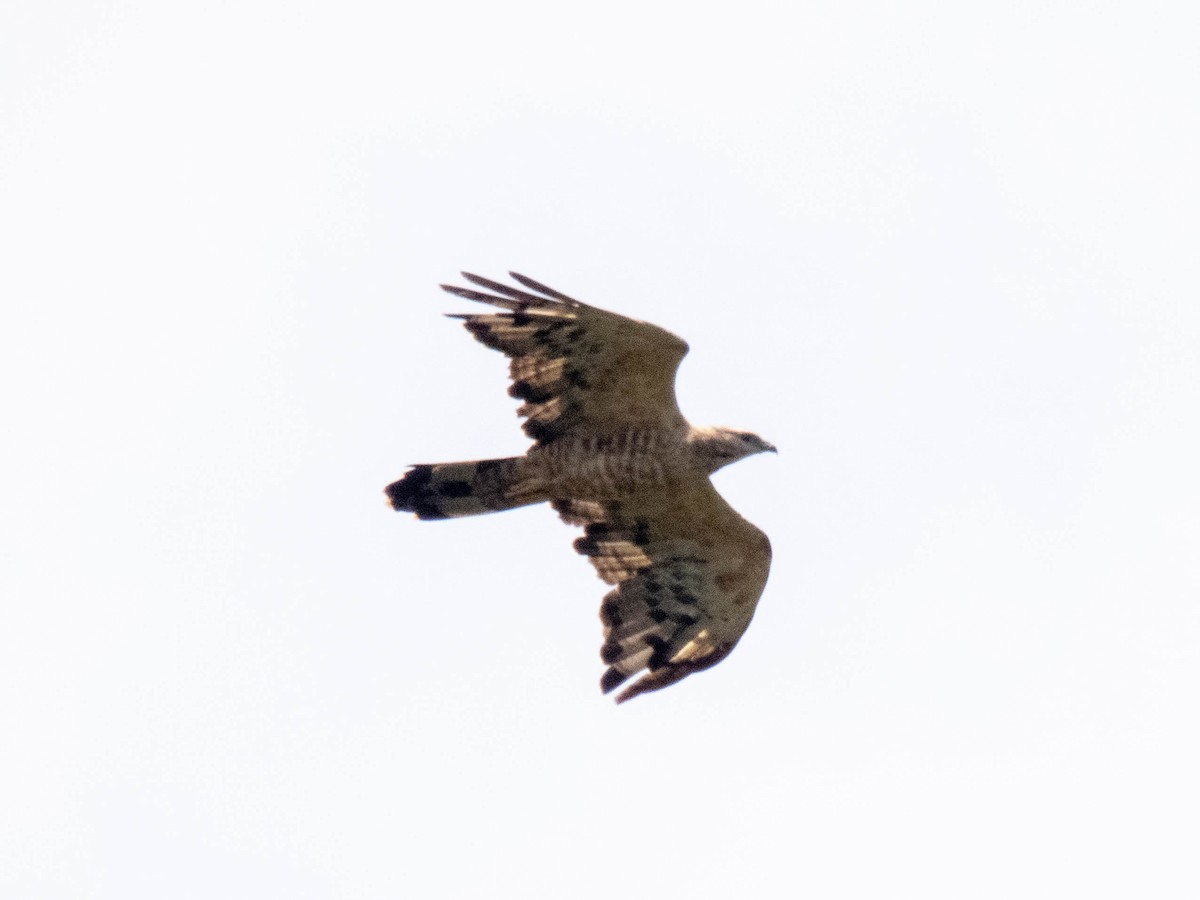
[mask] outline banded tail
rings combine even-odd
[[[546,500],[544,496],[517,489],[517,468],[523,459],[515,458],[412,466],[403,478],[387,486],[385,492],[393,508],[399,511],[413,512],[421,519],[440,519],[475,515],[509,509]]]

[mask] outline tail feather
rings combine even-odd
[[[387,486],[385,492],[393,508],[399,511],[413,512],[421,519],[439,519],[475,515],[518,507],[546,499],[515,490],[518,464],[522,461],[520,457],[503,459],[412,466],[403,478]]]

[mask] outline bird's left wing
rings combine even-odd
[[[559,499],[552,503],[566,523],[585,526],[584,536],[576,540],[575,548],[592,562],[601,578],[614,586],[602,601],[600,616],[605,630],[601,658],[609,666],[600,683],[606,694],[643,669],[647,672],[617,696],[617,703],[669,685],[725,659],[747,628],[765,585],[771,561],[771,547],[766,535],[731,508],[706,478],[700,477],[682,483],[638,493],[616,502]]]
[[[633,428],[680,429],[687,427],[675,397],[675,373],[689,346],[680,338],[660,327],[584,304],[521,274],[510,273],[521,289],[464,272],[463,277],[485,291],[442,284],[447,293],[500,308],[504,312],[455,314],[480,343],[504,353],[510,360],[510,395],[525,402],[517,412],[526,419],[523,428],[539,445],[553,442],[566,433],[607,435]]]

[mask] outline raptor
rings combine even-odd
[[[508,273],[520,288],[462,272],[466,280],[484,291],[442,284],[450,294],[498,308],[498,312],[454,314],[479,341],[510,358],[511,396],[523,402],[517,411],[533,444],[522,457],[417,465],[384,490],[393,508],[427,520],[469,516],[548,502],[566,523],[584,528],[574,545],[612,588],[602,600],[600,614],[603,629],[601,690],[608,693],[642,673],[616,696],[618,702],[667,686],[725,659],[747,628],[767,580],[772,550],[765,534],[738,514],[711,485],[710,476],[728,463],[776,448],[755,434],[730,428],[691,426],[679,411],[674,388],[676,372],[689,347],[682,339],[659,327],[587,305],[518,273]]]

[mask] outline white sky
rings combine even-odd
[[[1182,4],[750,4],[721,8],[669,4],[453,3],[7,3],[0,7],[0,347],[7,440],[0,641],[0,894],[11,898],[780,897],[844,898],[1193,897],[1199,895],[1200,481],[1198,11]],[[571,533],[545,508],[450,523],[419,523],[386,509],[380,490],[409,464],[515,453],[523,448],[501,360],[439,315],[465,307],[435,288],[463,268],[495,277],[513,268],[588,301],[671,327],[693,345],[681,371],[680,402],[693,421],[753,428],[782,448],[719,474],[720,490],[773,538],[776,563],[754,625],[730,659],[712,671],[619,708],[597,692],[600,582],[570,548]]]

